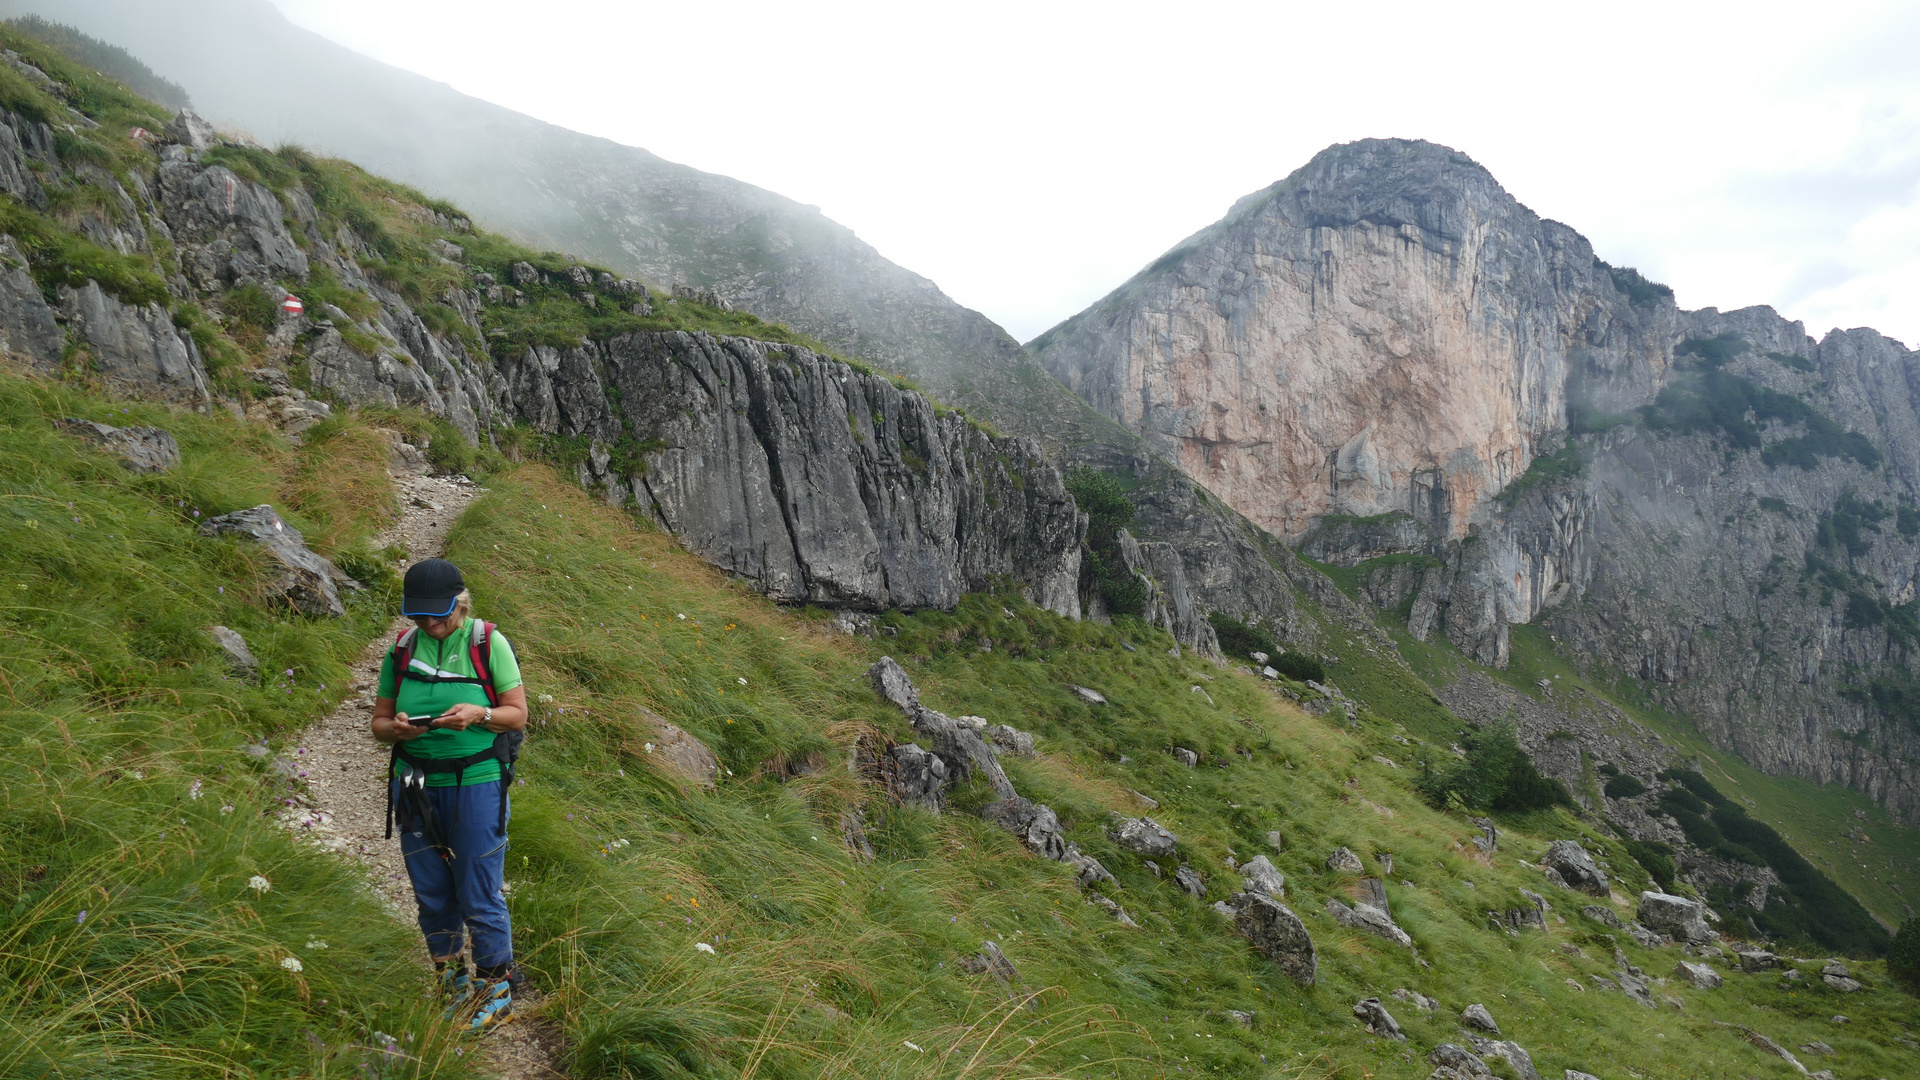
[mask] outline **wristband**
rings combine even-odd
[[[493,711],[490,706],[485,708],[485,711],[482,723],[482,727],[490,727]]]

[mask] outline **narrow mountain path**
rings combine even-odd
[[[414,905],[397,839],[385,839],[385,780],[388,752],[372,738],[368,728],[382,660],[395,635],[411,624],[398,616],[386,633],[368,645],[352,667],[348,695],[334,712],[306,731],[294,755],[307,780],[310,806],[289,808],[281,817],[284,824],[301,837],[360,862],[367,870],[369,884],[396,920],[414,926]],[[414,560],[442,555],[449,528],[466,506],[485,491],[463,477],[441,477],[395,472],[403,512],[396,523],[374,539],[375,549],[399,542]],[[557,1062],[563,1042],[558,1026],[540,1016],[541,996],[533,990],[516,1000],[516,1019],[482,1039],[482,1071],[501,1080],[552,1080],[566,1076]]]

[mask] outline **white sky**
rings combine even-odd
[[[623,0],[272,0],[291,20],[349,47],[515,110],[812,202],[891,257],[1027,339],[1092,302],[1188,233],[1218,218],[1235,198],[1282,178],[1328,144],[1372,136],[1422,137],[1454,146],[1486,165],[1521,202],[1588,235],[1601,257],[1672,285],[1684,307],[1771,304],[1818,336],[1831,327],[1873,326],[1910,344],[1920,343],[1920,4],[1877,0],[1547,3],[1006,3],[669,3]]]

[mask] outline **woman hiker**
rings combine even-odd
[[[471,618],[471,599],[458,568],[444,559],[430,559],[412,565],[404,576],[402,613],[416,624],[398,638],[382,666],[371,728],[375,738],[394,747],[389,782],[389,834],[398,820],[404,858],[418,906],[418,921],[453,1013],[470,1008],[475,1034],[509,1019],[519,971],[512,961],[511,929],[503,889],[512,766],[528,717],[526,697],[514,651],[490,624]],[[475,966],[471,977],[467,970],[467,948]]]

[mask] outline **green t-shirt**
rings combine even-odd
[[[417,679],[396,680],[394,649],[388,649],[379,678],[378,696],[396,699],[396,709],[413,717],[436,717],[455,704],[489,705],[482,686],[471,682],[429,682]],[[422,632],[416,633],[411,666],[418,675],[473,678],[477,675],[469,654],[471,634],[480,621],[469,617],[460,629],[439,642]],[[452,759],[484,751],[491,747],[496,734],[475,723],[462,731],[439,728],[404,744],[408,753],[417,758]],[[516,657],[508,640],[495,629],[491,636],[489,659],[495,691],[501,695],[523,684]],[[498,761],[485,760],[459,773],[463,786],[495,781],[501,777]],[[428,774],[429,786],[453,786],[455,772]]]

